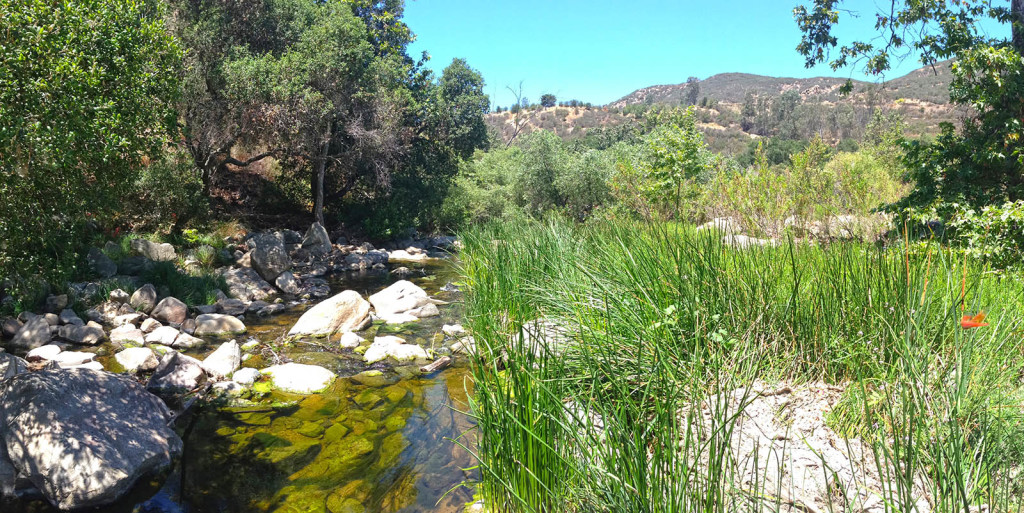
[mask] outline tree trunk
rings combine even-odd
[[[1024,0],[1011,0],[1012,38],[1012,43],[1015,50],[1024,56]]]
[[[320,156],[316,164],[316,171],[314,179],[314,212],[315,221],[323,226],[325,224],[323,215],[324,201],[324,183],[326,168],[326,159],[329,146],[329,141],[323,143]]]

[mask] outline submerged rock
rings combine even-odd
[[[364,328],[370,324],[370,304],[360,296],[358,292],[347,290],[314,306],[304,313],[288,333],[288,337],[309,336],[319,337],[331,335],[338,332],[359,330]]]
[[[82,369],[71,369],[21,374],[10,379],[0,394],[0,422],[9,428],[0,432],[0,442],[4,443],[13,468],[28,478],[50,503],[62,509],[94,507],[112,503],[128,492],[139,478],[170,465],[173,458],[182,451],[182,440],[166,424],[171,415],[164,403],[133,380],[108,373]]]
[[[301,394],[308,394],[320,391],[328,387],[335,380],[336,375],[323,367],[293,363],[281,364],[262,369],[262,373],[270,377],[273,386],[284,391]]]

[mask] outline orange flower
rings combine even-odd
[[[985,312],[980,312],[973,317],[966,315],[962,317],[961,321],[961,325],[963,329],[968,329],[987,326],[990,324],[983,322],[986,316]]]

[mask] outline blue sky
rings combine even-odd
[[[703,79],[721,72],[740,72],[789,77],[831,76],[865,78],[851,69],[834,72],[824,64],[808,70],[795,50],[800,38],[791,10],[800,0],[632,0],[406,0],[405,21],[418,36],[409,53],[415,57],[425,50],[431,55],[431,67],[440,72],[454,57],[462,57],[483,74],[492,103],[507,106],[515,100],[505,86],[517,87],[522,80],[524,96],[536,103],[542,93],[551,92],[563,101],[574,98],[598,104],[612,102],[636,89],[652,85],[683,83],[689,75]],[[862,38],[874,34],[874,12],[879,0],[847,0],[845,7],[862,13],[859,19],[844,19],[837,35]],[[914,55],[887,74],[893,79],[920,66]]]

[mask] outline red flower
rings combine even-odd
[[[973,317],[966,315],[962,317],[961,321],[961,325],[963,329],[968,329],[987,326],[990,324],[983,322],[986,316],[985,312],[980,312]]]

